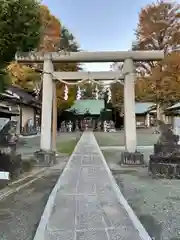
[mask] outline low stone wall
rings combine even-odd
[[[180,178],[180,158],[174,156],[166,158],[164,157],[156,156],[152,155],[151,157],[150,155],[149,168],[149,174],[155,177],[171,178]]]

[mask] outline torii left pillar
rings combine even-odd
[[[55,153],[52,149],[52,112],[53,92],[53,77],[52,75],[54,70],[52,61],[51,56],[50,54],[45,55],[43,70],[43,79],[42,98],[42,102],[41,123],[41,132],[40,147],[40,151],[36,152],[35,154],[37,161],[43,165],[49,166],[50,165],[55,161]]]

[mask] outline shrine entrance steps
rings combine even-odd
[[[122,240],[141,240],[139,239],[147,240],[151,239],[122,195],[108,167],[92,132],[84,132],[73,153],[64,171],[60,177],[49,198],[36,233],[34,240]]]

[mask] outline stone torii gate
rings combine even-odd
[[[43,93],[42,108],[41,131],[41,140],[40,147],[47,157],[48,152],[52,152],[52,132],[51,128],[52,122],[52,112],[53,90],[53,80],[58,80],[75,81],[83,79],[87,79],[88,81],[89,76],[94,80],[124,80],[124,101],[125,143],[126,151],[130,153],[135,153],[137,144],[136,139],[136,130],[135,107],[135,99],[134,84],[136,76],[135,75],[135,69],[134,62],[139,61],[161,61],[164,57],[164,51],[117,51],[115,52],[90,52],[50,53],[43,55],[39,53],[26,53],[16,57],[16,61],[23,64],[42,63],[43,65]],[[90,74],[89,72],[55,72],[54,70],[53,63],[71,63],[74,62],[79,62],[83,63],[94,62],[124,62],[122,73],[120,72],[115,72],[111,71],[107,72],[95,72]]]

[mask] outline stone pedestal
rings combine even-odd
[[[163,156],[151,155],[150,157],[149,166],[148,170],[150,175],[154,177],[172,178],[180,178],[180,156],[170,155],[172,156]]]
[[[128,152],[122,152],[121,155],[121,161],[119,163],[122,165],[145,165],[144,161],[144,157],[142,153],[135,151],[137,152],[132,153]]]
[[[41,150],[34,153],[35,166],[43,166],[48,167],[53,165],[54,163],[55,165],[56,159],[56,152],[54,151],[47,151]]]
[[[154,143],[154,154],[150,156],[149,165],[149,174],[153,176],[154,177],[175,178],[180,178],[180,145],[178,144],[179,138],[179,136],[174,134],[172,130],[170,125],[163,122],[159,121],[160,136],[159,139],[155,145]]]

